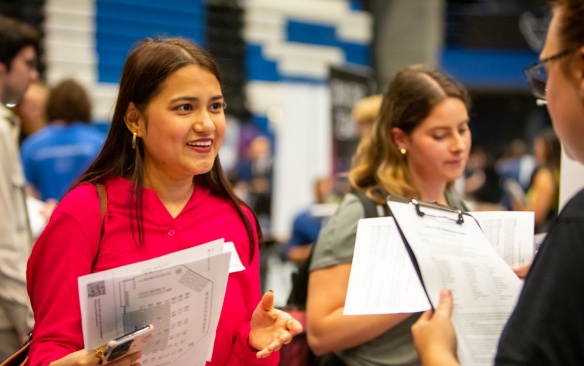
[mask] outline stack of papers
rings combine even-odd
[[[244,269],[232,243],[225,243],[222,239],[157,258],[105,271],[83,276],[78,279],[84,340],[86,349],[94,349],[140,326],[150,324],[154,325],[154,332],[144,349],[140,363],[145,366],[164,365],[203,365],[211,359],[216,330],[223,303],[229,273]]]
[[[459,359],[463,365],[491,365],[501,331],[516,303],[522,284],[510,267],[531,263],[534,251],[533,224],[533,212],[483,212],[464,215],[464,222],[459,224],[453,212],[443,212],[438,209],[424,208],[427,214],[419,215],[411,203],[393,202],[389,203],[393,216],[360,220],[344,312],[345,315],[405,313],[424,311],[437,305],[441,289],[448,288],[452,290],[455,303],[453,321],[459,340]]]

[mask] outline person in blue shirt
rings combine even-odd
[[[88,167],[97,155],[101,148],[106,136],[91,123],[91,101],[85,89],[77,82],[67,78],[51,88],[46,110],[49,125],[25,139],[21,149],[21,154],[26,180],[36,191],[40,199],[44,201],[51,199],[60,200],[68,190],[71,185]]]
[[[331,178],[325,177],[316,180],[314,187],[315,189],[315,204],[299,212],[294,218],[291,236],[288,241],[284,246],[282,256],[286,259],[298,265],[305,261],[309,256],[313,246],[316,242],[321,229],[327,218],[334,212],[338,199],[335,195]]]
[[[297,263],[303,261],[307,256],[312,246],[316,241],[323,223],[323,217],[314,216],[310,211],[310,209],[307,209],[300,212],[295,218],[293,224],[293,228],[291,237],[287,244],[288,259]],[[299,254],[299,248],[303,252]]]

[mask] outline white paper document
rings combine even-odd
[[[148,324],[154,324],[154,332],[143,351],[140,363],[144,366],[171,365],[203,365],[211,359],[216,330],[223,303],[230,265],[234,271],[238,268],[238,263],[230,263],[231,250],[224,250],[223,239],[215,241],[153,259],[80,277],[78,281],[81,309],[84,341],[86,349],[94,349],[132,330],[137,326]]]
[[[470,213],[478,222],[488,241],[509,266],[516,267],[531,263],[535,252],[534,229],[534,213],[527,211],[520,212],[508,211],[482,211]]]
[[[245,269],[241,261],[234,245],[232,242],[225,242],[223,245],[223,251],[226,252],[230,252],[231,254],[229,270],[229,273],[232,273],[241,271]]]
[[[457,223],[458,214],[442,210],[423,207],[424,216],[418,214],[413,204],[390,201],[389,206],[396,220],[416,258],[429,298],[434,306],[438,305],[440,291],[445,287],[452,290],[455,303],[453,315],[453,320],[458,340],[458,356],[462,365],[486,366],[492,364],[500,334],[517,300],[522,283],[489,243],[476,221],[464,214],[464,223]]]
[[[380,217],[360,220],[358,226],[353,260],[344,311],[346,315],[405,313],[424,311],[430,308],[430,306],[412,262],[392,217]]]

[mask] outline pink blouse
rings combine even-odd
[[[245,227],[230,201],[212,195],[208,189],[196,187],[191,198],[177,218],[172,218],[154,190],[144,189],[143,213],[144,245],[142,249],[137,248],[131,234],[129,203],[131,188],[131,181],[117,177],[107,181],[108,203],[105,221],[105,230],[95,271],[101,271],[157,257],[221,238],[234,243],[245,270],[229,274],[224,302],[217,330],[212,359],[207,365],[276,365],[280,357],[277,353],[265,359],[256,359],[255,352],[247,345],[251,315],[261,299],[259,273],[259,251],[256,239],[254,256],[250,264],[250,245]],[[101,222],[98,194],[93,184],[82,184],[66,195],[52,215],[49,223],[34,246],[28,264],[27,274],[28,290],[35,316],[34,334],[28,364],[44,366],[72,352],[84,348],[83,342],[77,278],[90,272],[92,262],[97,252]],[[251,222],[255,232],[254,216],[245,210]]]

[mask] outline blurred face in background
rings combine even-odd
[[[356,124],[357,132],[360,138],[369,137],[373,128],[373,125],[379,113],[382,102],[382,95],[378,94],[376,95],[372,95],[358,101],[353,108],[352,113],[352,117]]]
[[[547,106],[556,133],[561,141],[568,156],[584,164],[584,56],[584,47],[581,46],[577,51],[565,57],[545,62],[548,77],[546,87]],[[554,11],[547,35],[545,45],[540,55],[540,59],[544,59],[564,51],[559,32],[561,24],[563,9],[557,6]]]
[[[547,159],[546,158],[547,153],[546,148],[545,142],[540,138],[536,138],[534,141],[533,147],[533,151],[534,157],[538,166],[542,166],[545,165]]]
[[[21,102],[16,106],[15,111],[21,119],[23,132],[24,132],[28,135],[38,131],[46,125],[46,107],[49,94],[47,87],[42,84],[34,82],[27,89]]]
[[[405,148],[407,164],[414,179],[418,181],[422,180],[427,183],[441,185],[455,180],[463,174],[470,153],[471,141],[471,135],[468,124],[469,120],[467,109],[463,101],[457,98],[449,97],[433,107],[429,115],[414,129],[410,135],[406,135],[402,132],[394,135],[398,148]]]
[[[38,72],[36,69],[36,52],[33,46],[26,46],[14,58],[10,66],[0,64],[0,75],[3,84],[2,97],[2,103],[9,105],[16,105],[23,97],[30,83],[38,78]]]

